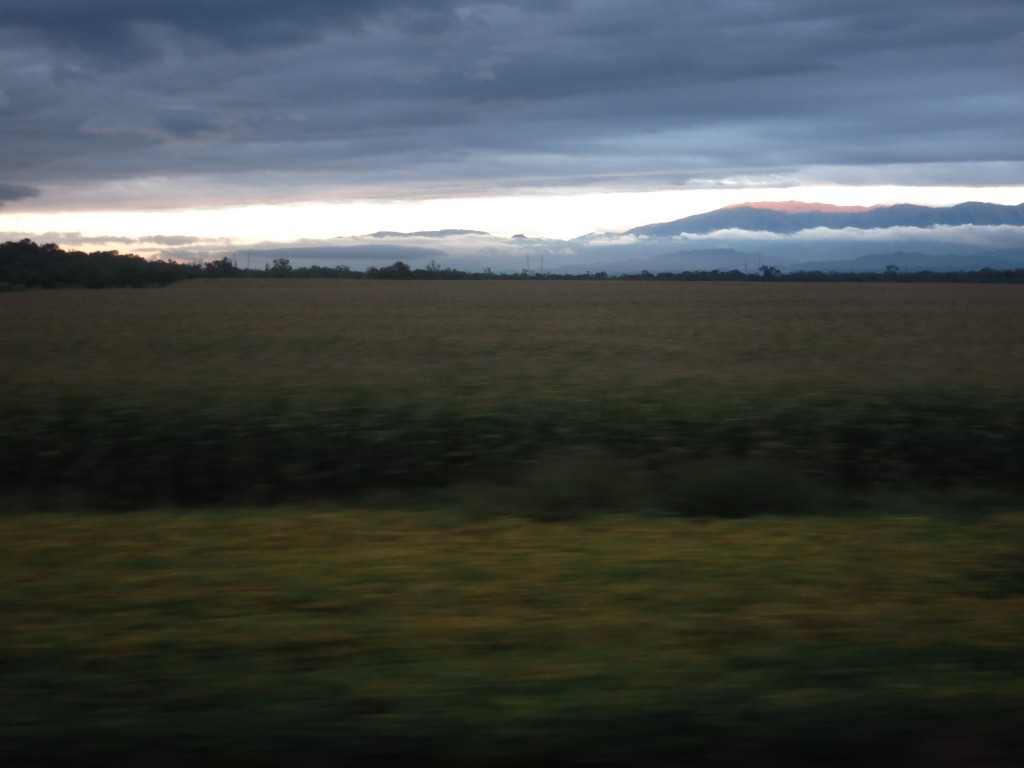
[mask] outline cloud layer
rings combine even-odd
[[[1019,181],[1024,165],[1020,76],[1024,68],[1024,8],[1018,0],[859,0],[686,0],[352,0],[342,3],[300,0],[2,0],[0,23],[0,203],[44,206],[66,196],[123,205],[134,185],[148,179],[146,205],[185,205],[207,202],[492,194],[539,187],[621,189],[801,182],[992,184]]]

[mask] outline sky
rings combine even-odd
[[[125,251],[158,253],[161,248],[318,240],[389,230],[478,229],[504,236],[563,237],[626,229],[747,201],[804,200],[842,204],[991,202],[1024,204],[1024,4],[1017,0],[307,0],[0,0],[0,238],[28,237],[74,246],[117,244]]]

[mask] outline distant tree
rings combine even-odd
[[[234,277],[238,275],[240,271],[231,259],[224,257],[217,260],[205,263],[203,267],[203,276],[217,278],[230,277]]]
[[[292,275],[293,269],[289,259],[285,258],[275,258],[272,263],[268,271],[272,277],[287,277]]]
[[[457,279],[462,279],[466,277],[466,273],[451,267],[443,267],[432,259],[422,268],[412,270],[412,277],[416,279],[450,280]]]
[[[763,265],[758,268],[762,278],[769,280],[777,278],[781,275],[781,270],[776,267],[768,265]]]
[[[301,278],[322,278],[333,279],[344,278],[349,279],[363,276],[361,272],[354,272],[346,265],[340,265],[332,267],[317,265],[311,265],[302,267],[293,267],[290,273],[292,277]],[[271,273],[268,267],[267,274]]]
[[[885,275],[895,275],[899,274],[900,270],[898,266],[893,264],[890,264],[885,267]]]
[[[369,268],[366,272],[367,277],[382,279],[408,279],[413,276],[411,268],[403,262],[398,261],[393,264],[388,266],[379,268],[373,267]]]

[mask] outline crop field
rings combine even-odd
[[[765,462],[833,482],[886,485],[896,482],[1013,483],[1024,460],[1024,303],[1018,286],[591,282],[219,281],[207,279],[154,290],[27,292],[0,298],[0,356],[5,368],[0,391],[0,482],[25,492],[115,505],[257,501],[341,495],[366,488],[449,485],[466,480],[521,478],[546,452],[585,451],[632,462],[655,485],[689,461],[722,459]]]
[[[960,390],[987,396],[1016,395],[1024,375],[1024,303],[1018,286],[964,285],[693,283],[514,281],[205,281],[178,284],[161,290],[29,292],[2,296],[4,389],[28,398],[67,394],[101,400],[209,399],[226,406],[274,396],[322,402],[360,396],[393,403],[505,410],[535,403],[577,405],[594,401],[644,399],[699,404],[763,396],[797,398],[837,391]]]
[[[392,760],[432,765],[787,766],[845,765],[1009,768],[1024,763],[1024,298],[1018,285],[438,281],[209,280],[152,290],[30,291],[0,295],[0,613],[0,762],[12,765],[375,765]]]

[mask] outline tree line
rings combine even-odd
[[[13,290],[23,288],[100,287],[138,287],[161,286],[186,278],[201,276],[203,270],[195,265],[159,260],[148,260],[135,255],[123,255],[116,251],[102,251],[87,253],[76,251],[66,251],[54,244],[39,245],[27,239],[0,244],[0,290]]]
[[[764,265],[755,273],[731,270],[686,271],[611,275],[603,271],[574,274],[523,271],[514,273],[498,273],[488,268],[480,272],[470,272],[442,266],[431,260],[426,266],[414,268],[400,260],[385,266],[373,266],[361,271],[342,265],[330,267],[317,265],[296,267],[286,258],[277,258],[260,269],[240,268],[234,260],[225,257],[200,264],[148,259],[115,251],[82,252],[65,250],[54,244],[39,245],[28,239],[0,244],[0,291],[40,288],[85,287],[156,287],[187,279],[230,278],[290,279],[299,278],[418,280],[584,280],[852,282],[951,282],[974,283],[1024,283],[1024,269],[985,269],[963,272],[914,271],[902,272],[893,265],[880,273],[807,271],[784,273],[775,266]]]

